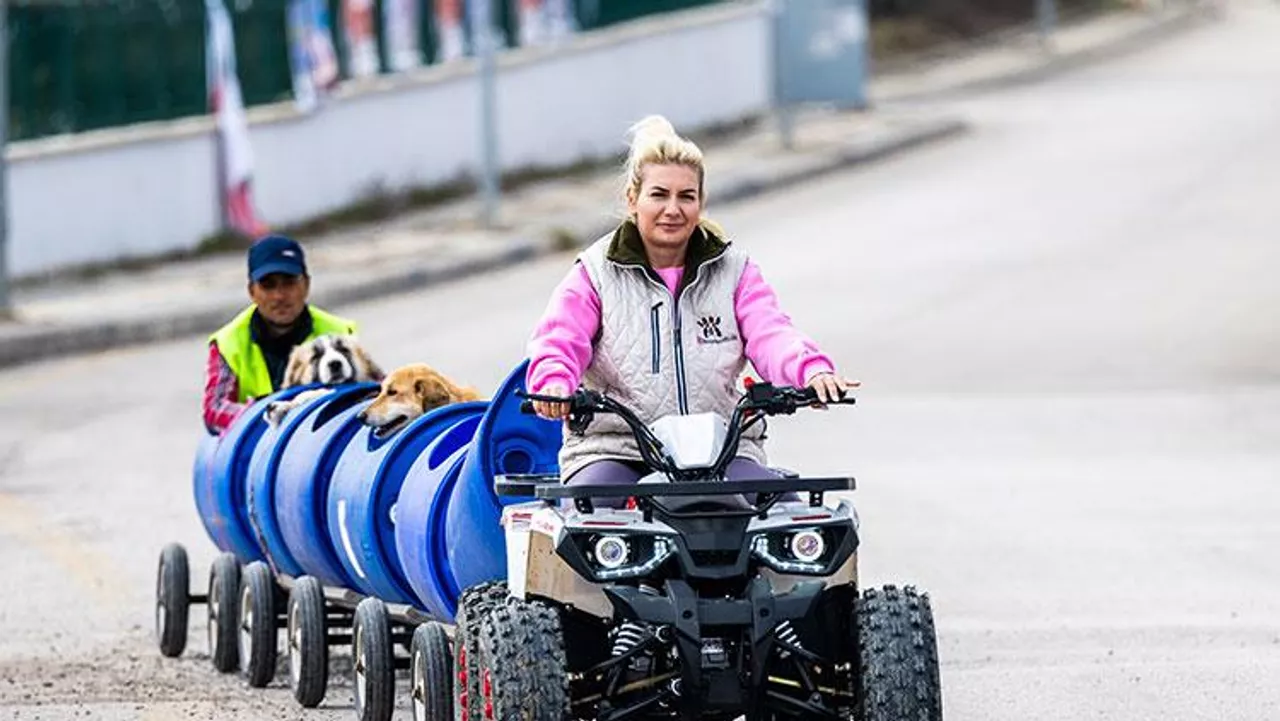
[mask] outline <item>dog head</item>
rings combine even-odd
[[[412,364],[395,369],[382,382],[380,393],[358,416],[361,421],[376,428],[383,434],[394,432],[415,419],[436,408],[453,403],[478,399],[479,395],[470,387],[460,388],[442,374],[426,364]]]
[[[290,356],[284,379],[284,387],[318,383],[328,385],[381,380],[382,372],[354,337],[349,335],[330,334],[319,336],[308,342],[295,347]]]

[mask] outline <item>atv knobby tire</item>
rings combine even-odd
[[[505,582],[487,582],[470,587],[461,594],[455,620],[455,629],[453,661],[454,671],[454,721],[482,721],[483,709],[478,661],[480,656],[480,631],[481,623],[492,609],[508,597],[508,590]]]
[[[910,586],[900,589],[890,585],[882,589],[867,589],[857,603],[857,624],[859,664],[858,684],[860,712],[857,721],[942,721],[941,694],[935,628],[928,594],[919,594]]]
[[[496,721],[562,721],[568,716],[569,704],[567,667],[562,628],[557,612],[548,607],[511,598],[491,611],[481,626],[481,649],[482,685],[485,690],[485,716]]]

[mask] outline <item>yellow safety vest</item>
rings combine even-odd
[[[210,341],[216,343],[220,353],[238,379],[238,402],[244,403],[251,398],[261,398],[274,391],[264,356],[260,347],[252,339],[251,322],[256,306],[252,304],[211,336]],[[306,341],[325,334],[354,334],[357,328],[356,323],[309,305],[308,309],[312,318],[312,330]]]

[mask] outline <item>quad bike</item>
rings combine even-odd
[[[942,711],[935,631],[929,598],[911,587],[858,590],[856,567],[859,522],[847,498],[829,508],[825,493],[852,490],[853,478],[801,478],[787,471],[782,479],[728,482],[723,479],[745,429],[767,417],[817,405],[813,390],[757,383],[749,387],[728,422],[716,414],[669,416],[648,427],[616,400],[584,388],[567,398],[527,395],[530,399],[570,402],[569,428],[582,431],[597,413],[615,413],[631,428],[650,473],[634,486],[566,486],[553,476],[508,476],[495,479],[498,493],[538,498],[504,508],[509,580],[470,588],[462,595],[455,644],[455,710],[460,721],[529,721],[657,719],[843,719],[865,721],[941,721]]]

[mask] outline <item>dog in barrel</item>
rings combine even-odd
[[[479,393],[472,386],[461,386],[435,368],[424,363],[415,363],[396,368],[383,380],[380,392],[371,404],[358,414],[358,418],[367,425],[377,428],[380,435],[396,432],[415,419],[436,408],[449,404],[480,399]]]
[[[381,382],[385,374],[354,336],[342,334],[326,334],[315,338],[294,348],[290,355],[281,386],[287,388],[318,383],[329,387],[358,382]],[[301,393],[291,399],[271,402],[264,415],[270,424],[278,425],[290,410],[331,392],[331,388],[316,388]]]

